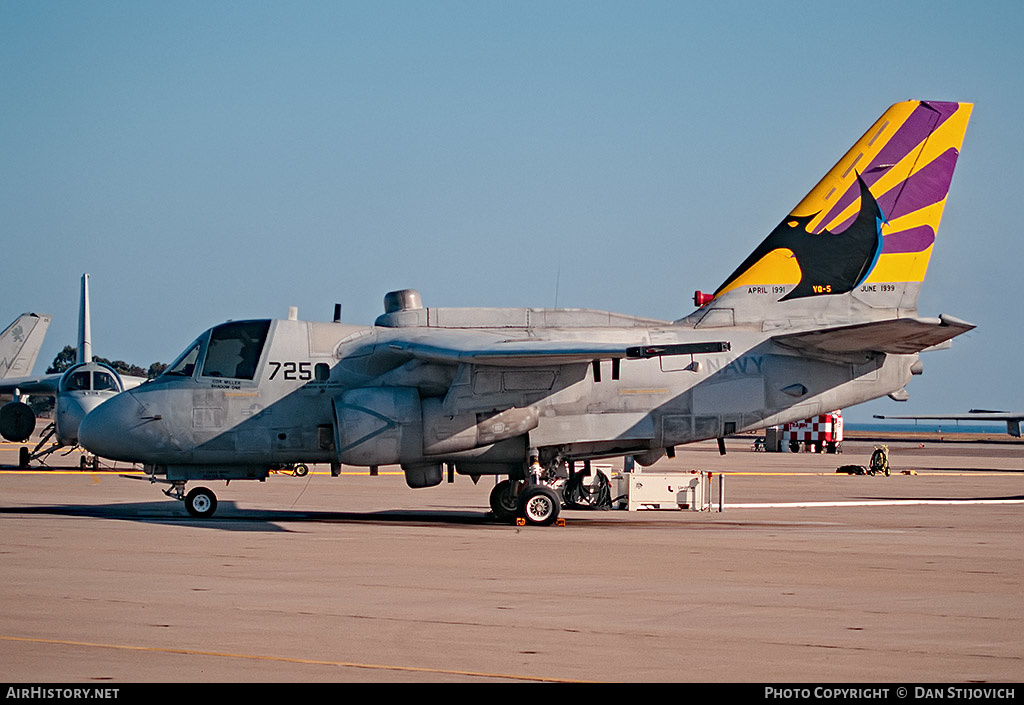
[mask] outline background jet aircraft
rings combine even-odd
[[[1011,412],[980,410],[972,410],[966,414],[954,415],[932,415],[900,416],[874,415],[874,418],[883,419],[918,420],[941,420],[972,421],[1005,422],[1008,435],[1021,438],[1021,422],[1024,418],[1024,412]]]
[[[0,379],[30,375],[37,358],[51,320],[51,315],[39,315],[32,313],[23,313],[0,335]]]
[[[92,361],[91,332],[88,287],[89,274],[83,274],[82,281],[79,323],[79,337],[76,364],[64,372],[33,377],[7,378],[0,380],[0,392],[13,393],[15,400],[0,408],[0,436],[9,441],[20,443],[29,439],[35,428],[36,417],[31,408],[19,399],[23,395],[53,395],[56,399],[53,423],[49,425],[33,451],[23,446],[20,455],[20,464],[24,467],[33,459],[41,458],[57,450],[77,445],[79,423],[92,409],[125,389],[135,386],[146,380],[120,375],[108,365]],[[58,445],[45,445],[54,436]]]
[[[217,508],[215,494],[202,486],[185,493],[186,482],[198,480],[265,479],[272,468],[289,463],[325,462],[363,466],[400,464],[410,488],[436,486],[448,474],[508,476],[490,494],[495,515],[549,525],[559,516],[559,498],[549,485],[575,461],[628,455],[647,466],[682,444],[803,419],[886,395],[905,396],[904,385],[922,369],[917,355],[974,327],[953,317],[918,317],[917,302],[972,105],[910,100],[890,107],[809,194],[711,296],[696,295],[701,307],[675,323],[591,310],[425,308],[415,290],[394,291],[385,297],[385,312],[372,327],[290,320],[228,321],[201,334],[155,381],[109,400],[86,417],[80,428],[81,444],[100,456],[140,463],[196,516],[208,516]]]

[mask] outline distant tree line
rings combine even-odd
[[[166,369],[167,365],[159,362],[152,363],[147,370],[136,365],[127,363],[121,360],[111,361],[104,358],[94,356],[93,361],[109,365],[119,374],[138,377],[154,378]],[[62,373],[74,365],[77,359],[77,348],[69,345],[64,347],[55,357],[50,367],[46,370],[46,374]]]

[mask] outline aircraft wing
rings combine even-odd
[[[31,377],[9,378],[0,379],[0,394],[12,394],[16,391],[25,395],[53,395],[57,393],[62,374],[57,373]],[[119,375],[125,389],[131,389],[147,381],[147,378]]]
[[[941,315],[937,318],[899,318],[852,325],[832,327],[797,333],[775,336],[772,340],[784,346],[807,352],[823,354],[835,354],[869,352],[878,352],[894,354],[912,354],[940,344],[974,328],[973,324],[948,316]]]
[[[729,351],[729,342],[703,342],[669,345],[598,343],[532,338],[497,339],[493,337],[449,331],[449,334],[389,342],[380,347],[428,362],[453,364],[466,363],[485,365],[522,367],[541,366],[556,364],[582,364],[605,359],[641,359],[671,355],[694,354]]]
[[[0,393],[7,394],[12,394],[16,391],[22,394],[33,394],[37,395],[56,394],[62,374],[50,374],[31,377],[8,378],[0,379]]]
[[[948,414],[905,416],[874,415],[874,418],[883,419],[910,420],[940,420],[973,421],[1005,422],[1008,434],[1015,437],[1021,437],[1021,421],[1024,421],[1024,412],[1009,412],[972,410],[965,414]]]
[[[125,390],[132,389],[148,381],[150,378],[125,375],[119,375]]]

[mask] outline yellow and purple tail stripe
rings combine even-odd
[[[908,101],[892,105],[715,293],[716,297],[745,286],[764,294],[766,288],[782,294],[779,300],[846,293],[862,285],[920,282],[924,279],[952,177],[973,105],[966,103],[922,101]]]

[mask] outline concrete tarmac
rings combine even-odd
[[[1024,671],[1024,551],[1024,445],[890,442],[892,477],[836,475],[839,464],[868,464],[873,442],[847,442],[843,455],[755,453],[746,440],[730,440],[724,457],[713,443],[695,444],[645,470],[649,473],[698,469],[725,474],[725,511],[564,511],[565,527],[514,527],[488,518],[486,497],[493,483],[461,477],[433,489],[409,490],[400,474],[329,476],[321,466],[305,478],[274,474],[267,482],[209,483],[221,501],[216,517],[197,521],[150,483],[109,472],[0,471],[0,660],[1,681],[22,683],[235,682],[425,682],[532,681],[920,683],[1017,682]],[[16,463],[16,446],[2,446],[0,463]],[[75,455],[58,462],[77,468]]]

